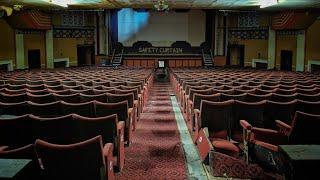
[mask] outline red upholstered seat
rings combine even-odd
[[[239,149],[237,146],[228,140],[219,138],[210,138],[212,144],[215,150],[234,157],[238,157],[239,155],[240,150]]]
[[[35,143],[35,147],[38,155],[41,160],[43,167],[43,174],[44,178],[49,180],[62,179],[80,179],[85,180],[100,179],[105,178],[109,180],[114,179],[113,164],[113,156],[112,158],[113,144],[106,144],[103,148],[101,135],[91,139],[78,143],[68,145],[64,145],[52,144],[38,139]]]

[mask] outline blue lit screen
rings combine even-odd
[[[118,13],[118,41],[121,42],[125,42],[133,38],[136,33],[137,33],[144,27],[148,24],[149,16],[149,12],[142,12],[134,11],[133,9],[129,8],[123,8],[125,9],[121,9]]]

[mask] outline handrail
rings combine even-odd
[[[204,66],[205,63],[205,60],[204,51],[205,50],[201,49],[202,53],[202,57],[203,61],[202,60]]]
[[[211,60],[214,66],[214,60],[212,50],[210,48]]]
[[[112,55],[111,63],[112,65],[114,58],[115,54],[115,50],[114,48]]]

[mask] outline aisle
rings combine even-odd
[[[122,172],[118,174],[117,179],[173,179],[177,180],[182,179],[187,179],[187,173],[185,159],[180,141],[180,137],[171,102],[170,95],[172,93],[170,83],[155,83],[150,90],[149,98],[143,113],[141,115],[141,119],[138,123],[136,131],[133,134],[133,143],[126,150],[126,161],[125,166]]]

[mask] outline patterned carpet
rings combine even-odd
[[[124,169],[117,175],[117,179],[121,179],[125,180],[130,179],[140,179],[138,180],[147,179],[163,179],[178,180],[187,179],[187,172],[185,163],[185,159],[180,141],[179,133],[177,127],[169,95],[173,92],[169,83],[155,83],[151,89],[148,101],[139,121],[136,130],[133,134],[133,143],[126,150],[126,160]]]

